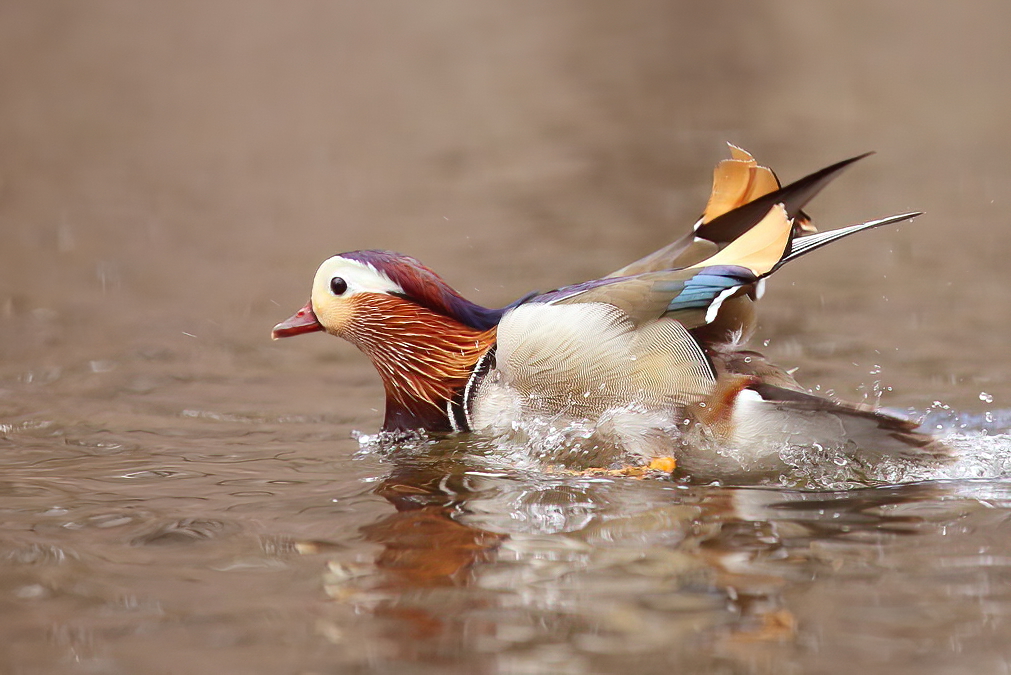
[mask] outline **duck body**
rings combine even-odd
[[[532,443],[536,454],[581,465],[648,462],[653,457],[676,455],[680,464],[701,471],[778,471],[784,449],[801,446],[827,447],[870,456],[934,457],[942,452],[935,440],[914,431],[916,424],[865,408],[808,394],[790,374],[744,346],[755,325],[754,303],[762,293],[765,278],[785,263],[851,233],[915,217],[909,213],[818,234],[801,208],[856,157],[819,171],[785,187],[747,153],[731,146],[733,157],[717,165],[712,195],[701,219],[681,239],[605,277],[519,299],[506,307],[491,310],[466,300],[435,273],[412,257],[386,251],[355,251],[331,257],[317,270],[309,303],[272,332],[274,339],[322,330],[352,342],[371,359],[383,380],[386,397],[384,431],[474,432]]]

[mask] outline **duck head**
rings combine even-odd
[[[437,274],[412,257],[387,251],[357,251],[335,255],[321,264],[314,278],[310,301],[291,317],[273,328],[273,339],[323,331],[350,341],[370,358],[382,378],[386,395],[385,431],[408,430],[448,431],[453,428],[453,406],[458,406],[460,395],[478,361],[495,342],[496,325],[505,310],[488,309],[464,299]]]

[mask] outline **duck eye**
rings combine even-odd
[[[330,290],[334,295],[339,296],[345,293],[348,287],[347,283],[342,277],[333,277],[330,282]]]

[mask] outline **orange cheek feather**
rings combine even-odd
[[[370,358],[382,377],[388,395],[406,407],[416,404],[431,405],[441,409],[444,402],[451,399],[459,388],[465,385],[472,367],[495,341],[496,328],[480,331],[409,301],[385,294],[358,293],[336,307],[322,309],[326,314],[320,317],[332,333],[353,343]]]

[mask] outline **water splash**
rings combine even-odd
[[[936,400],[931,408],[923,414],[923,420],[920,429],[925,432],[936,434],[962,433],[967,434],[985,435],[1002,434],[1011,432],[1011,409],[988,410],[980,413],[970,412],[959,412]]]
[[[691,466],[692,475],[680,474],[678,480],[705,481],[718,479],[725,484],[765,485],[804,490],[842,490],[922,481],[1011,478],[1011,409],[962,414],[938,400],[922,416],[921,432],[932,434],[951,450],[950,457],[940,460],[887,456],[871,460],[866,453],[854,453],[852,448],[793,442],[771,450],[775,466],[745,461],[754,453],[750,448],[701,447],[689,446],[683,431],[632,410],[611,411],[611,416],[594,425],[563,418],[531,418],[515,422],[509,433],[495,435],[431,436],[419,433],[383,432],[376,434],[353,433],[360,446],[358,456],[375,455],[399,459],[452,452],[469,456],[492,468],[507,468],[512,472],[552,473],[560,466],[577,471],[593,467],[605,468],[641,464],[652,456],[676,456],[683,467]],[[696,468],[711,463],[713,468],[708,474]],[[624,429],[626,433],[616,437],[614,429]]]

